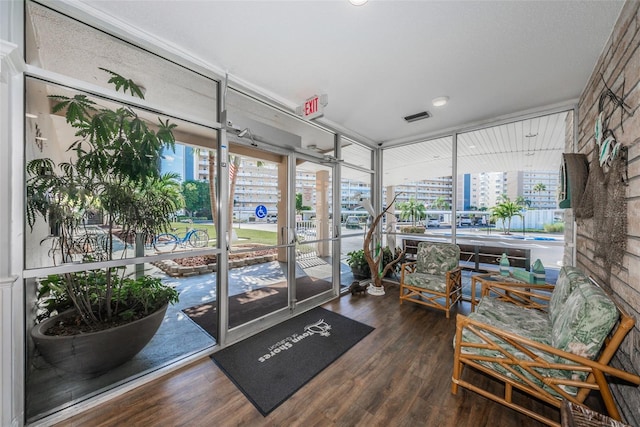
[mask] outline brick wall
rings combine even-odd
[[[640,112],[638,108],[640,104],[640,1],[627,0],[612,34],[599,59],[580,99],[578,110],[578,151],[587,154],[591,161],[596,154],[593,134],[596,117],[598,113],[598,99],[604,87],[602,78],[617,95],[621,95],[623,80],[625,89],[624,100],[635,114],[631,116],[625,115],[621,128],[619,111],[615,114],[610,126],[618,140],[630,149],[628,166],[629,184],[626,190],[627,212],[627,229],[626,250],[622,264],[608,269],[603,261],[593,256],[594,247],[593,230],[598,226],[593,219],[579,219],[577,223],[576,249],[577,265],[606,285],[627,311],[640,322]],[[640,426],[640,388],[618,384],[613,391],[624,418],[631,424]],[[614,358],[614,365],[640,373],[640,328],[637,323]]]

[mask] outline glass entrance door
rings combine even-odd
[[[296,242],[295,249],[295,304],[303,304],[312,303],[314,297],[333,290],[333,268],[332,264],[333,252],[333,242],[336,233],[333,225],[332,210],[333,206],[332,189],[333,167],[297,158],[296,165],[295,188],[296,193],[295,208],[296,212],[295,221]]]
[[[228,287],[228,295],[229,331],[244,325],[259,324],[275,313],[288,316],[291,297],[288,259],[293,246],[293,238],[288,226],[288,204],[289,155],[260,150],[252,147],[232,146],[229,161],[229,210],[231,235],[230,240]]]

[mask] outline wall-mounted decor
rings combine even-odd
[[[576,210],[575,215],[577,219],[592,219],[593,225],[594,256],[603,260],[606,269],[610,270],[611,266],[621,264],[626,250],[627,218],[626,186],[628,185],[628,149],[616,137],[612,129],[612,119],[618,110],[620,119],[619,130],[624,134],[623,123],[624,114],[632,115],[630,107],[624,102],[624,80],[622,86],[622,95],[618,96],[606,83],[603,78],[604,89],[599,97],[598,108],[598,114],[594,129],[594,137],[598,148],[593,153],[593,157],[589,169],[585,191]]]
[[[562,158],[560,174],[560,191],[558,197],[560,208],[575,208],[579,205],[584,193],[589,173],[589,166],[586,154],[572,153],[563,153]]]
[[[605,88],[600,95],[598,105],[598,113],[594,128],[594,136],[598,149],[597,155],[600,167],[606,169],[610,168],[612,161],[619,156],[623,145],[617,139],[611,127],[611,121],[616,111],[620,110],[620,128],[623,133],[623,118],[624,114],[632,115],[630,108],[624,101],[624,80],[622,84],[622,96],[618,96],[606,83],[601,75]]]

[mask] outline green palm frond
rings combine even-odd
[[[116,91],[122,90],[125,94],[128,90],[132,96],[135,96],[141,99],[144,99],[144,95],[141,88],[132,80],[124,77],[112,71],[105,68],[99,68],[99,69],[108,73],[112,76],[109,80],[108,83],[114,84]]]

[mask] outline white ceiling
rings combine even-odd
[[[457,173],[517,170],[557,170],[564,146],[565,113],[539,117],[529,113],[570,108],[581,94],[608,39],[624,2],[620,1],[407,1],[373,0],[361,7],[351,6],[347,0],[300,1],[227,1],[199,0],[149,1],[64,0],[48,3],[62,11],[90,15],[90,23],[126,34],[146,45],[158,45],[222,76],[228,72],[230,84],[242,86],[292,110],[314,94],[328,94],[329,102],[321,121],[372,146],[395,147],[384,152],[385,184],[393,184],[451,174],[452,155],[451,138],[440,138],[407,147],[402,145],[495,121],[500,125],[458,135]],[[209,115],[215,96],[208,81],[179,67],[167,68],[166,62],[118,45],[117,40],[106,38],[85,27],[77,26],[37,9],[32,12],[34,34],[27,37],[38,47],[38,57],[30,61],[64,74],[106,86],[107,75],[97,68],[107,66],[147,87],[147,99],[160,104],[170,101],[166,111],[176,110],[201,120]],[[227,100],[231,114],[239,110],[262,122],[300,135],[303,147],[315,146],[323,151],[332,150],[333,136],[295,121],[274,110],[252,104],[230,93]],[[368,153],[343,151],[345,162],[367,167]],[[433,117],[409,124],[401,118],[427,109]],[[433,107],[430,100],[443,94],[451,98],[445,107]],[[508,119],[525,114],[532,118],[514,121]]]
[[[129,24],[137,33],[163,41],[162,45],[178,50],[219,72],[228,72],[232,81],[243,82],[293,108],[314,94],[327,94],[329,98],[325,119],[373,142],[391,145],[509,115],[573,101],[579,97],[610,34],[623,4],[619,1],[412,1],[371,0],[363,6],[353,6],[346,0],[303,1],[140,1],[66,0],[105,17]],[[429,110],[434,116],[424,121],[405,123],[403,116]],[[431,106],[431,99],[442,95],[451,97],[448,105],[438,108]]]

